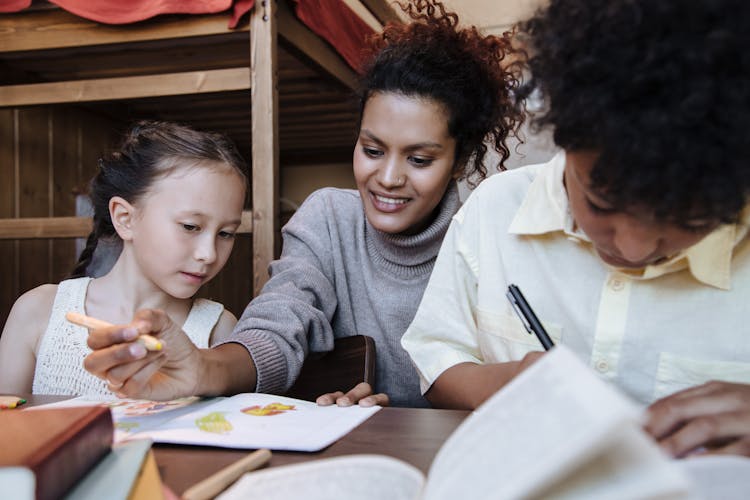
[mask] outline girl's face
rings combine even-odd
[[[435,210],[442,199],[451,179],[458,177],[459,173],[454,172],[456,141],[448,132],[448,116],[443,106],[434,101],[389,93],[375,93],[369,98],[364,107],[360,132],[353,156],[353,166],[356,183],[362,199],[367,219],[374,228],[387,233],[414,234],[426,228],[433,219]]]
[[[179,170],[156,181],[149,190],[136,204],[136,211],[131,230],[131,241],[135,258],[144,275],[163,291],[176,298],[188,298],[193,296],[201,286],[211,280],[224,266],[232,249],[236,232],[240,224],[245,195],[245,183],[238,174],[226,166],[209,164]]]

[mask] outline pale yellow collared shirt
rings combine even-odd
[[[662,263],[639,270],[625,270],[609,267],[600,260],[585,234],[575,228],[562,180],[565,158],[563,152],[547,163],[523,168],[493,176],[478,187],[454,219],[445,240],[417,315],[401,341],[419,372],[424,393],[444,370],[460,362],[500,362],[520,359],[528,351],[542,348],[524,329],[504,295],[508,285],[514,283],[520,287],[553,338],[568,345],[602,375],[645,404],[680,389],[715,379],[750,383],[750,247],[747,236],[749,211],[740,224],[720,227],[693,246]]]

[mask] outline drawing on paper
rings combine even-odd
[[[125,433],[130,433],[138,430],[141,425],[137,422],[114,422],[114,428]]]
[[[188,397],[167,401],[128,400],[108,402],[107,406],[117,414],[127,417],[137,417],[155,414],[183,407],[188,405],[200,398],[194,397]]]
[[[195,424],[198,429],[204,432],[219,434],[223,434],[233,431],[233,426],[224,416],[224,412],[212,412],[195,420]]]
[[[295,410],[295,405],[288,405],[280,403],[271,403],[264,406],[256,405],[244,408],[240,410],[243,413],[255,416],[269,416],[276,415]]]

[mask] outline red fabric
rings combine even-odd
[[[254,0],[236,0],[234,3],[233,12],[228,27],[232,29],[236,28],[241,18],[247,13],[251,11],[254,5]]]
[[[186,14],[215,13],[227,10],[232,6],[232,0],[132,0],[125,1],[121,0],[49,0],[53,3],[72,13],[84,18],[107,24],[125,24],[145,20],[160,14]]]
[[[54,4],[80,17],[106,24],[124,24],[137,22],[162,14],[201,14],[222,12],[232,8],[232,14],[229,21],[229,28],[235,28],[243,16],[253,8],[255,0],[49,0]],[[362,56],[368,36],[374,33],[373,29],[360,18],[341,0],[294,0],[296,5],[295,11],[298,18],[315,33],[331,44],[352,68],[360,73],[362,68]],[[0,0],[0,12],[15,12],[29,7],[32,0]]]
[[[28,8],[31,4],[31,0],[0,0],[0,12],[14,12]]]
[[[341,0],[295,0],[297,17],[314,32],[331,44],[354,70],[361,73],[363,62],[362,58],[368,36],[376,32],[358,16]]]
[[[50,2],[80,17],[102,23],[109,24],[126,24],[141,21],[162,14],[202,14],[223,12],[233,7],[233,12],[229,22],[229,28],[235,28],[242,16],[251,10],[254,4],[254,0],[113,0],[50,0]],[[28,8],[31,4],[31,0],[0,0],[0,12],[14,12]]]

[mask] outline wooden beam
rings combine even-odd
[[[252,170],[253,236],[253,296],[258,295],[262,287],[268,279],[268,266],[275,257],[279,216],[279,150],[278,103],[277,14],[278,10],[277,0],[256,0],[251,16],[251,26],[249,43],[251,54],[251,99],[246,105],[252,106],[251,114],[252,130]]]
[[[0,219],[0,240],[9,239],[28,239],[51,238],[86,238],[91,231],[92,227],[92,222],[90,217],[58,217],[54,218],[32,218]]]
[[[336,52],[329,45],[300,22],[291,11],[286,1],[281,1],[278,7],[278,34],[296,50],[302,53],[313,61],[327,73],[346,86],[353,89],[357,84],[357,75]],[[275,0],[271,3],[276,4]],[[270,2],[273,0],[265,0]]]
[[[87,238],[92,229],[92,219],[88,217],[51,217],[49,218],[0,218],[0,240],[21,239],[77,238]],[[252,211],[243,211],[238,234],[251,234],[253,229]]]
[[[202,15],[162,16],[156,21],[152,20],[126,25],[105,25],[81,18],[61,9],[42,10],[0,15],[0,52],[12,52],[90,46],[156,40],[172,39],[247,31],[248,26],[232,30],[228,28],[228,17],[226,13]]]
[[[244,68],[236,68],[153,75],[69,81],[63,82],[0,86],[0,107],[11,107],[60,103],[105,101],[124,99],[196,94],[236,90],[246,90],[250,88],[250,69]]]
[[[363,5],[371,12],[380,23],[384,25],[387,22],[392,22],[401,23],[402,20],[391,6],[389,1],[383,0],[360,0]]]

